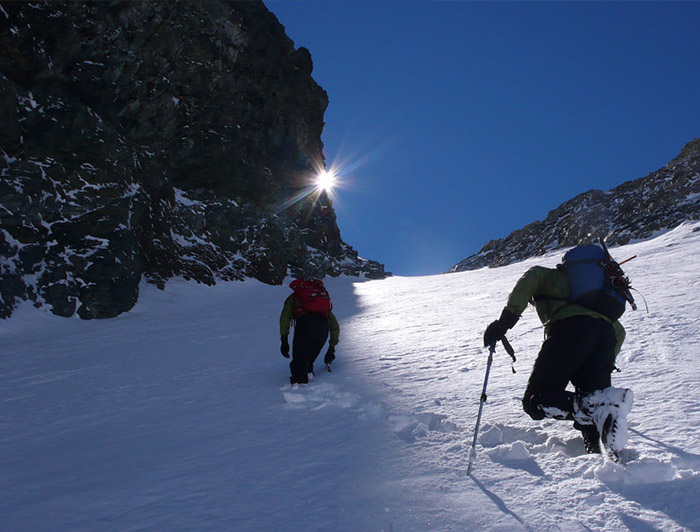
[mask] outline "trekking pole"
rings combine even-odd
[[[494,353],[495,353],[495,342],[489,346],[489,353],[483,388],[481,396],[480,403],[472,445],[470,450],[468,467],[467,471],[467,475],[470,475],[476,450],[476,445],[480,423],[484,404],[487,398],[486,392],[489,375]]]

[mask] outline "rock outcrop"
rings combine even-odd
[[[678,156],[661,169],[642,178],[627,182],[609,191],[591,190],[568,201],[551,211],[543,221],[538,221],[512,233],[506,238],[488,242],[478,253],[467,258],[451,268],[451,272],[506,265],[554,250],[597,241],[602,236],[609,245],[623,245],[630,241],[649,238],[656,232],[675,227],[686,221],[700,219],[700,139],[695,139],[687,144]]]
[[[309,50],[294,47],[277,18],[259,1],[173,0],[166,1],[0,2],[0,316],[8,317],[21,299],[44,305],[57,315],[104,319],[128,310],[136,303],[141,279],[162,285],[175,275],[205,283],[249,277],[279,285],[286,276],[362,275],[378,278],[385,276],[383,265],[363,259],[341,239],[330,198],[314,190],[310,178],[324,166],[321,138],[328,95],[311,77],[312,63]]]

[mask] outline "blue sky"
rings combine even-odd
[[[659,169],[677,155],[685,143],[700,136],[700,2],[592,2],[326,1],[264,0],[296,45],[309,48],[314,62],[313,77],[330,95],[323,138],[327,165],[342,164],[342,187],[336,191],[334,204],[342,237],[365,257],[380,261],[396,275],[439,274],[486,244],[547,215],[548,211],[578,194],[594,188],[606,190]]]

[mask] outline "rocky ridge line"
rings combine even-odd
[[[535,222],[513,232],[504,239],[493,240],[485,244],[480,251],[455,265],[447,272],[456,272],[488,267],[502,266],[547,253],[554,250],[597,241],[602,236],[610,246],[623,245],[631,241],[650,238],[655,232],[676,227],[683,222],[700,219],[700,137],[686,144],[681,153],[664,167],[642,178],[626,182],[608,191],[592,190],[579,195],[549,212],[544,220]]]

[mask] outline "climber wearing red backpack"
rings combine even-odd
[[[335,357],[335,348],[339,340],[339,324],[333,313],[330,297],[322,281],[318,279],[303,280],[298,278],[289,285],[293,292],[285,301],[280,318],[281,352],[288,359],[290,348],[288,338],[291,325],[295,327],[292,349],[292,360],[290,364],[291,375],[290,380],[291,384],[306,384],[314,373],[314,363],[330,334],[329,346],[324,358],[327,371],[331,372],[331,364]]]

